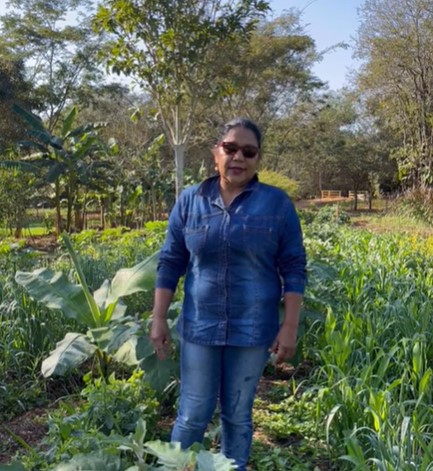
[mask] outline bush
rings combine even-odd
[[[421,222],[426,222],[429,224],[433,224],[433,188],[421,187],[408,190],[399,197],[395,202],[392,210],[400,216],[403,215],[407,217],[413,218]]]
[[[279,188],[286,192],[292,199],[297,199],[298,195],[299,186],[297,182],[279,173],[268,170],[261,170],[259,173],[259,178],[262,183],[268,184]]]

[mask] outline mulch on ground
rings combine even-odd
[[[42,440],[46,434],[48,429],[46,422],[47,414],[47,409],[36,408],[4,424],[0,424],[0,464],[6,464],[10,462],[18,450],[23,448],[13,437],[12,434],[19,437],[32,448],[38,445]],[[9,430],[13,433],[9,433],[5,430]]]

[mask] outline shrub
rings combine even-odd
[[[261,170],[259,173],[259,177],[261,182],[267,184],[277,187],[281,189],[287,193],[292,199],[297,199],[298,195],[299,186],[297,182],[277,172],[272,171],[268,170]]]

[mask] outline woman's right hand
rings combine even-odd
[[[165,360],[169,356],[170,348],[170,342],[171,342],[168,324],[166,318],[152,318],[150,337],[151,341],[154,347],[155,352],[159,360]]]

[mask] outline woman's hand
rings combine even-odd
[[[170,350],[170,342],[171,342],[168,324],[166,318],[152,318],[152,322],[150,336],[151,341],[154,347],[155,352],[159,360],[164,360],[168,357]]]
[[[278,364],[282,363],[283,361],[294,357],[296,351],[297,329],[292,327],[293,326],[283,324],[280,328],[279,332],[275,340],[268,351],[275,354],[275,363]]]

